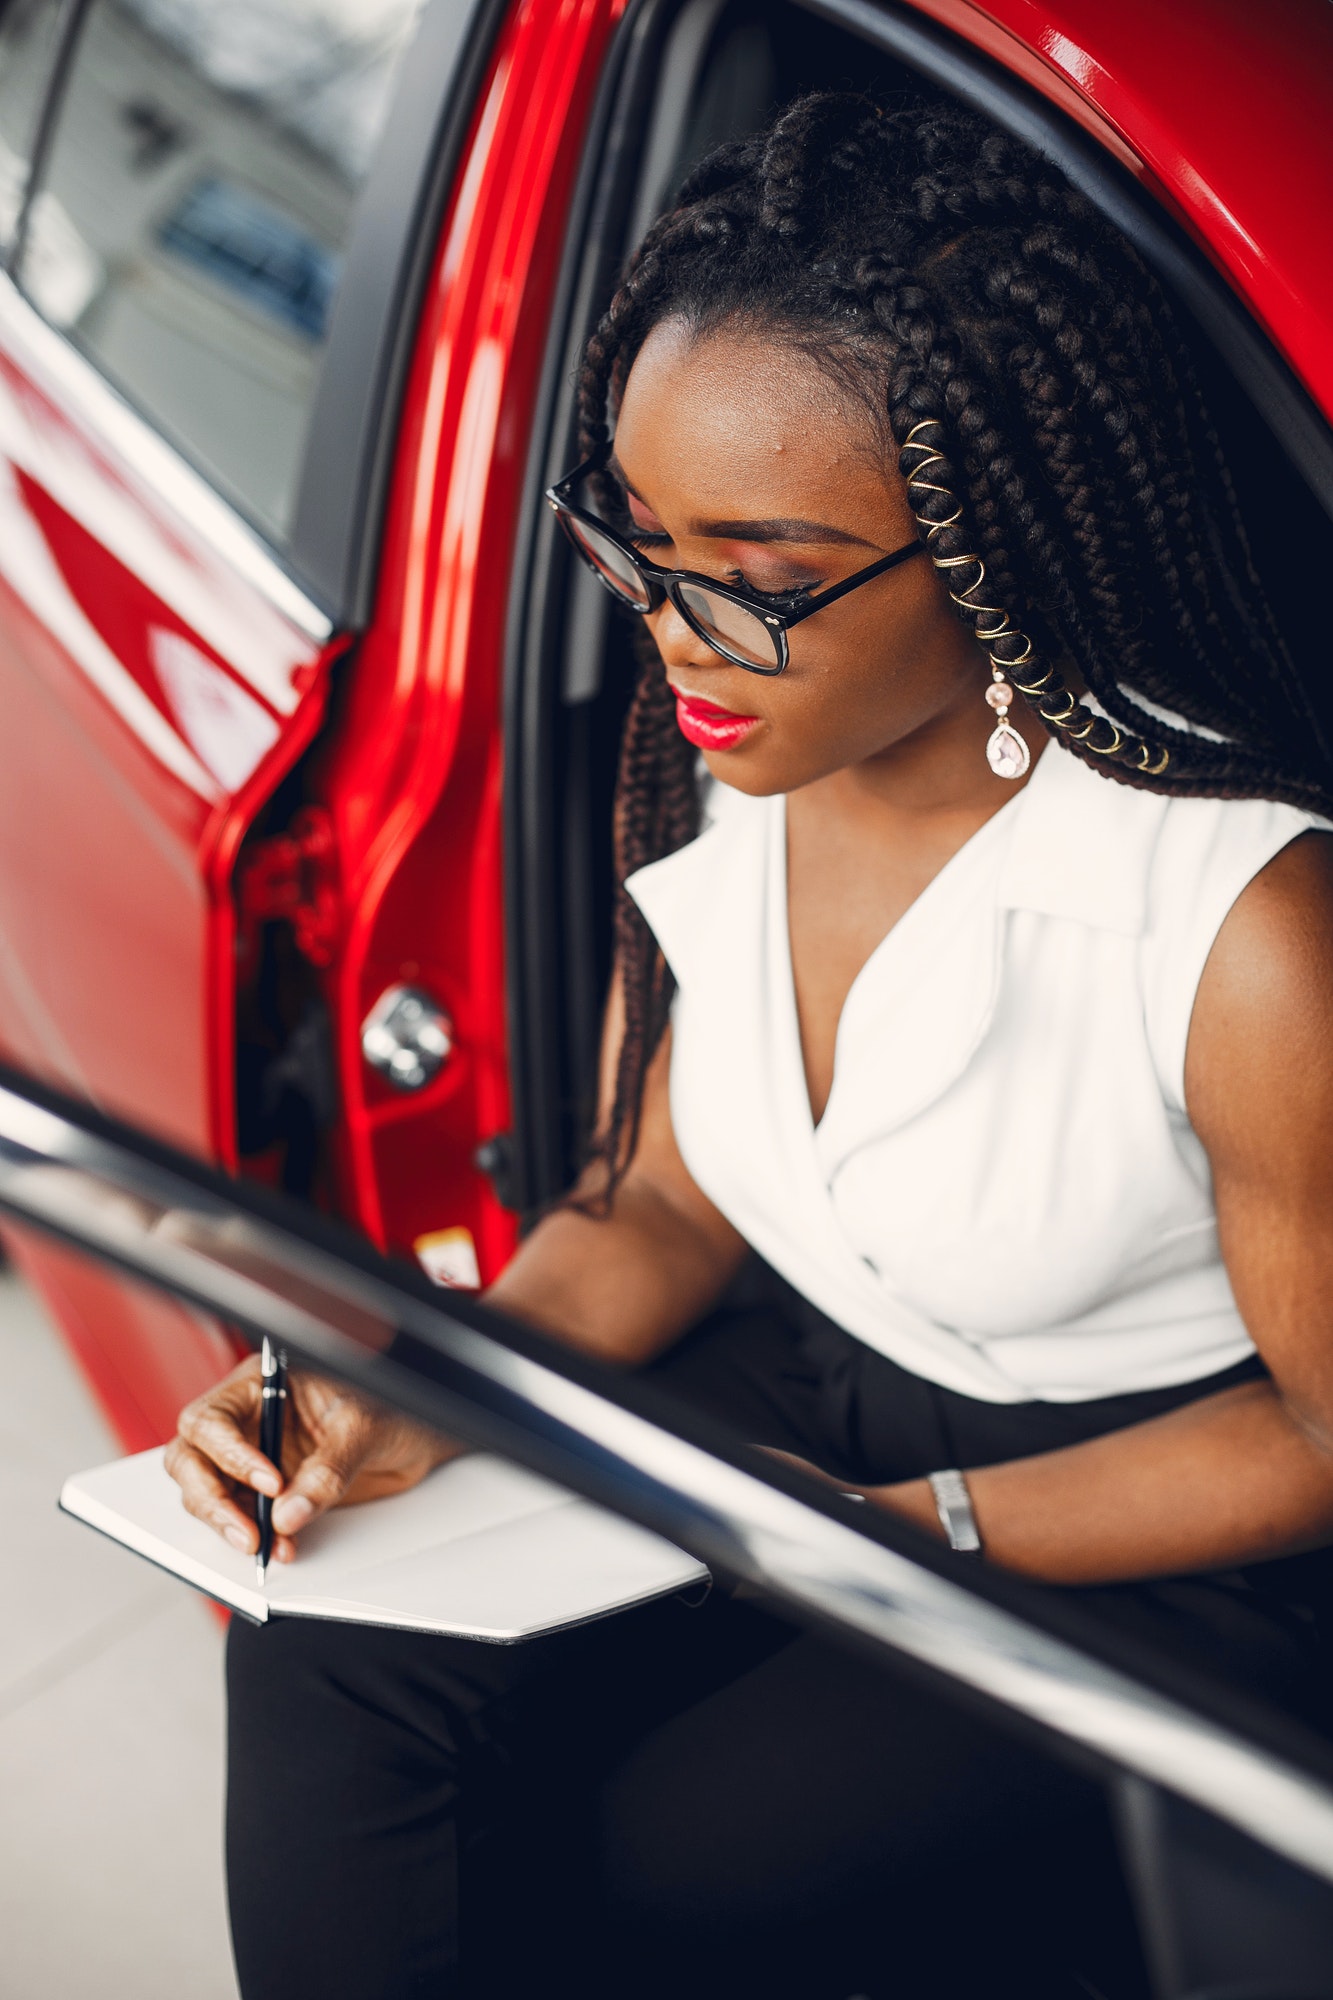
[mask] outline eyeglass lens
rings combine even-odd
[[[650,609],[651,595],[645,581],[623,549],[608,536],[604,536],[589,524],[565,512],[561,518],[577,548],[605,584],[628,605],[641,612]]]
[[[757,667],[771,669],[780,659],[778,638],[757,614],[731,599],[692,582],[676,583],[672,595],[703,637],[717,644],[726,656]],[[565,513],[562,517],[579,551],[601,579],[624,603],[643,613],[651,607],[651,596],[645,581],[623,549],[609,536],[603,536],[594,525]]]
[[[750,665],[770,668],[779,660],[777,636],[759,616],[734,600],[709,591],[691,582],[677,584],[676,595],[681,607],[689,613],[704,637],[717,643],[724,652]]]

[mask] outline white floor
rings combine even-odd
[[[0,2000],[236,2000],[223,1905],[221,1842],[223,1713],[221,1627],[200,1599],[55,1511],[63,1476],[117,1454],[117,1448],[57,1333],[11,1274],[0,1273],[0,1833]]]

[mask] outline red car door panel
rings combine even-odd
[[[255,819],[319,730],[342,634],[294,576],[319,574],[328,603],[343,602],[327,562],[308,563],[303,545],[305,438],[357,260],[355,229],[405,54],[427,48],[438,81],[433,136],[473,19],[472,0],[373,0],[343,21],[292,0],[254,0],[223,11],[189,0],[166,11],[139,0],[87,0],[63,10],[56,100],[39,121],[34,177],[0,289],[0,1045],[14,1059],[196,1152],[237,1166],[238,858]],[[181,1402],[215,1377],[234,1351],[223,1331],[42,1245],[20,1249],[130,1443],[168,1434]],[[352,369],[332,373],[372,436],[381,414],[369,353],[359,385]],[[323,489],[359,506],[363,467],[348,452],[320,466]],[[380,189],[376,228],[390,277],[399,252]],[[5,74],[10,91],[35,90],[33,63]]]
[[[312,781],[335,826],[346,930],[328,985],[338,1040],[342,1204],[377,1241],[407,1250],[423,1234],[461,1226],[473,1235],[483,1280],[494,1275],[514,1245],[514,1223],[473,1161],[478,1143],[507,1129],[509,1110],[498,718],[510,575],[533,416],[570,199],[603,56],[624,0],[524,0],[503,28],[463,156],[422,313],[387,516],[379,595],[347,689],[348,702]],[[420,983],[451,1017],[456,1051],[434,1082],[412,1094],[399,1093],[362,1060],[359,1027],[380,994],[395,982]]]
[[[231,1096],[235,940],[229,875],[236,847],[257,806],[309,741],[322,713],[330,649],[328,625],[233,514],[0,279],[0,932],[0,1040],[10,1058],[206,1156],[233,1159],[235,1119]],[[26,1255],[125,1428],[161,1434],[184,1392],[213,1379],[231,1348],[173,1306],[123,1292],[118,1282],[35,1245]]]

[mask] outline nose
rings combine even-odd
[[[664,663],[668,668],[689,666],[719,668],[729,663],[692,629],[672,602],[668,599],[653,612],[647,615],[646,621]]]

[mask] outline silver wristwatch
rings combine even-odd
[[[955,1468],[932,1472],[928,1477],[940,1520],[951,1549],[959,1553],[981,1554],[982,1545],[967,1485],[963,1473]]]

